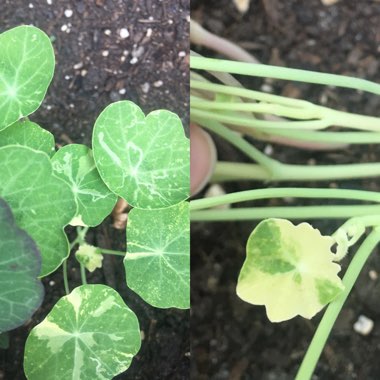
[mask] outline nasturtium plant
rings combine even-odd
[[[0,148],[0,197],[4,198],[12,208],[17,224],[28,232],[36,243],[42,255],[42,267],[40,276],[45,276],[58,268],[69,253],[69,244],[63,229],[72,219],[76,213],[76,203],[70,187],[63,181],[54,175],[49,157],[44,153],[23,146],[9,145]]]
[[[86,234],[89,228],[99,225],[110,213],[120,195],[132,206],[127,231],[129,248],[125,265],[129,285],[147,302],[154,306],[189,308],[189,205],[185,201],[189,195],[189,142],[178,116],[166,110],[153,111],[146,117],[138,106],[127,100],[112,104],[103,111],[96,122],[93,138],[93,151],[84,145],[70,144],[55,151],[54,136],[26,117],[41,104],[54,70],[54,56],[51,42],[43,32],[33,27],[18,27],[0,35],[0,291],[0,338],[7,339],[2,333],[19,326],[27,320],[42,302],[43,288],[38,277],[46,276],[62,266],[64,288],[67,295],[59,300],[45,320],[31,331],[26,344],[23,368],[28,379],[110,379],[127,369],[142,344],[137,317],[125,304],[116,291],[104,285],[87,285],[86,270],[91,272],[102,267],[103,254],[113,254],[125,257],[127,252],[106,249],[86,244]],[[70,292],[67,263],[70,251],[77,247],[76,255],[83,285]],[[64,228],[70,224],[76,227],[76,237],[69,243]]]
[[[94,162],[91,149],[84,145],[76,144],[70,144],[58,150],[52,159],[52,163],[55,174],[63,180],[70,186],[78,204],[78,208],[77,213],[71,223],[73,225],[96,226],[102,222],[104,218],[110,214],[117,200],[117,196],[109,190],[100,177]]]
[[[54,136],[48,131],[42,128],[37,124],[26,119],[23,119],[15,123],[0,131],[0,146],[17,145],[26,146],[38,151],[44,152],[50,156],[54,155],[55,149],[55,143]]]
[[[129,214],[127,232],[127,252],[124,261],[128,286],[136,292],[147,302],[154,306],[163,308],[174,307],[187,309],[190,305],[190,270],[189,205],[187,201],[166,209],[151,210],[132,209]]]
[[[55,63],[54,52],[51,42],[48,36],[38,28],[31,26],[20,26],[1,33],[0,36],[0,131],[23,117],[28,115],[35,111],[40,105],[45,96],[48,87],[53,76]]]
[[[344,287],[341,280],[337,274],[340,270],[340,265],[334,262],[335,254],[330,250],[335,240],[328,236],[322,236],[320,232],[307,223],[293,225],[290,221],[282,219],[266,219],[257,226],[249,237],[247,244],[247,256],[239,276],[237,287],[237,295],[245,301],[255,305],[265,305],[268,318],[273,322],[281,322],[292,318],[298,315],[310,319],[343,291]]]
[[[129,367],[133,357],[140,350],[141,340],[139,325],[136,315],[130,310],[116,291],[106,285],[83,285],[75,289],[68,295],[60,299],[45,319],[31,331],[26,343],[24,361],[24,368],[26,376],[30,380],[61,379],[91,379],[108,380],[123,372]]]
[[[23,324],[26,320],[30,318],[40,305],[43,299],[44,290],[41,282],[37,278],[40,272],[41,266],[41,256],[35,243],[27,233],[16,225],[15,221],[10,208],[4,200],[0,199],[0,309],[0,333],[13,329]]]
[[[185,135],[181,121],[178,116],[168,110],[160,110],[154,111],[145,116],[139,107],[130,101],[121,101],[112,104],[105,108],[96,121],[93,134],[93,149],[96,165],[103,180],[112,191],[123,198],[131,205],[138,208],[147,209],[165,208],[178,203],[188,198],[189,193],[190,162],[189,157],[190,147],[189,140]]]

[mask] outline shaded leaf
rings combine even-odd
[[[63,229],[72,219],[76,212],[77,207],[71,190],[65,182],[53,175],[52,165],[48,156],[44,153],[33,150],[27,147],[13,145],[0,148],[0,194],[10,205],[14,214],[17,224],[28,232],[36,243],[41,253],[42,263],[41,276],[45,276],[55,270],[69,254],[69,245]]]
[[[37,278],[40,272],[41,266],[41,257],[36,245],[27,233],[18,227],[15,223],[11,210],[5,201],[0,198],[0,332],[8,331],[22,325],[25,321],[29,319],[42,303],[44,291],[41,283]],[[1,334],[2,340],[5,340],[5,335]]]

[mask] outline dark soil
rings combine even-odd
[[[321,316],[317,316],[310,321],[299,318],[279,324],[271,324],[266,317],[264,308],[250,305],[240,300],[235,293],[237,277],[245,256],[245,243],[254,226],[255,222],[192,224],[192,360],[191,377],[195,379],[234,380],[293,380]],[[247,49],[264,63],[363,77],[380,82],[380,2],[347,0],[328,7],[318,0],[302,1],[251,0],[250,10],[244,16],[235,11],[232,0],[192,1],[192,16],[213,32],[236,42]],[[334,380],[362,379],[373,380],[380,378],[380,302],[380,280],[370,278],[369,273],[380,273],[380,260],[375,251],[363,270],[359,280],[340,316],[326,346],[313,379]],[[245,79],[244,84],[251,88],[260,88],[264,82],[272,87],[274,93],[303,98],[343,110],[380,116],[380,98],[372,95],[311,85],[268,80]],[[327,153],[302,151],[298,149],[273,146],[273,156],[282,161],[291,163],[328,164],[380,161],[379,146],[357,146],[341,151]],[[374,320],[374,330],[367,336],[360,335],[353,330],[353,325],[361,313]],[[379,178],[362,181],[343,181],[337,184],[341,187],[374,190],[380,190]],[[225,144],[218,143],[219,157],[223,160],[245,160],[245,158]],[[227,192],[269,186],[261,183],[237,183],[224,185]],[[311,223],[325,234],[331,234],[340,222],[316,221]],[[332,183],[306,183],[305,187],[337,185]],[[274,200],[260,205],[280,205],[285,203]],[[212,55],[209,51],[198,49],[201,54]],[[291,182],[280,186],[293,186]]]
[[[90,145],[93,124],[97,116],[105,106],[114,101],[128,99],[140,105],[145,112],[161,108],[172,110],[182,118],[184,126],[188,126],[188,54],[189,2],[173,0],[152,1],[148,0],[70,0],[61,1],[33,0],[4,0],[1,4],[1,21],[0,32],[21,24],[32,24],[44,30],[54,41],[57,62],[55,76],[42,107],[30,118],[54,133],[58,145],[74,142]],[[155,309],[147,304],[126,287],[122,261],[116,257],[107,257],[103,269],[88,277],[89,283],[105,283],[119,291],[128,305],[138,316],[143,336],[142,347],[128,371],[116,379],[187,379],[189,372],[189,311]],[[24,345],[29,330],[42,320],[64,293],[61,270],[44,279],[46,296],[42,307],[26,325],[11,332],[9,350],[0,350],[0,379],[13,380],[25,379],[22,366]],[[88,241],[112,249],[125,249],[125,232],[113,228],[109,218],[102,225],[89,233]],[[80,283],[77,265],[73,259],[69,264],[69,273],[72,288]],[[127,28],[130,36],[123,39],[120,35],[120,28]],[[67,8],[73,11],[71,18],[64,15]]]

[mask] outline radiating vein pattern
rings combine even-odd
[[[0,199],[0,333],[13,329],[23,324],[36,310],[41,304],[43,297],[43,287],[41,283],[37,278],[40,272],[41,266],[41,257],[36,245],[27,233],[19,228],[15,223],[11,210],[4,200]]]
[[[188,308],[190,303],[190,244],[189,209],[188,202],[183,202],[170,208],[155,210],[149,210],[133,209],[129,212],[127,230],[127,252],[124,261],[128,286],[141,296],[144,300],[154,306],[164,308],[172,307],[183,308]]]
[[[91,226],[95,226],[101,223],[105,217],[110,214],[117,200],[117,196],[107,188],[99,174],[94,162],[91,149],[84,145],[76,144],[70,144],[60,149],[54,156],[52,160],[53,169],[57,176],[66,182],[71,188],[78,204],[77,214],[72,224],[76,223]]]
[[[46,318],[31,331],[26,343],[24,365],[26,375],[29,380],[62,379],[73,380],[87,380],[91,379],[108,380],[127,369],[130,365],[133,357],[139,350],[141,343],[140,331],[138,321],[134,313],[127,307],[118,293],[111,288],[104,285],[84,285],[73,290],[71,294],[60,299]]]
[[[45,94],[53,76],[55,60],[52,45],[47,35],[37,28],[30,26],[20,26],[0,34],[0,130],[5,128],[18,120],[22,117],[30,114],[38,108],[44,98]]]
[[[129,100],[110,104],[99,116],[94,126],[93,143],[94,157],[101,177],[110,189],[123,198],[134,207],[149,209],[169,207],[186,199],[189,194],[190,159],[189,154],[189,139],[185,136],[180,119],[174,113],[164,110],[153,111],[145,117],[141,109]]]
[[[45,276],[55,270],[69,254],[69,245],[63,229],[72,219],[76,213],[77,207],[72,191],[66,183],[54,175],[49,157],[45,153],[39,152],[27,147],[12,145],[0,148],[0,197],[4,198],[11,207],[17,224],[22,228],[26,230],[36,243],[42,255],[42,263],[41,276]]]

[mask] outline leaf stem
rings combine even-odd
[[[85,267],[81,262],[80,264],[80,268],[81,280],[83,285],[87,285],[87,280],[86,276]]]
[[[345,287],[345,289],[341,295],[327,307],[326,311],[321,321],[309,346],[305,356],[299,369],[295,380],[307,380],[311,378],[319,358],[334,324],[351,290],[357,279],[360,272],[369,256],[376,246],[380,241],[380,228],[375,228],[364,241],[353,258],[342,280]]]
[[[259,64],[255,64],[217,59],[198,57],[193,56],[190,60],[190,65],[191,69],[199,69],[211,71],[227,72],[231,74],[236,74],[260,77],[272,78],[286,80],[326,85],[348,88],[365,91],[375,94],[380,95],[380,84],[359,78],[311,71]]]
[[[70,290],[68,281],[67,264],[67,260],[66,258],[63,262],[63,276],[64,286],[66,294],[67,296],[70,292]]]
[[[299,165],[287,164],[276,162],[275,169],[272,173],[265,170],[256,164],[229,162],[222,162],[218,161],[216,165],[211,181],[219,182],[224,181],[237,181],[248,180],[271,181],[308,181],[337,180],[357,178],[361,178],[376,177],[380,175],[380,163],[364,163],[354,164],[332,165],[318,165],[314,166],[308,165]]]
[[[203,210],[191,212],[191,221],[213,222],[226,221],[233,221],[262,220],[268,218],[301,219],[301,220],[320,219],[347,219],[355,217],[368,216],[377,217],[377,225],[380,225],[380,205],[327,205],[325,206],[316,206],[276,207],[263,207],[241,208],[235,208],[224,210]]]
[[[302,188],[268,188],[266,189],[259,189],[237,192],[215,197],[194,200],[190,202],[190,210],[192,211],[199,210],[222,205],[246,201],[273,198],[284,198],[288,197],[299,198],[327,198],[344,199],[366,201],[380,203],[380,193],[360,190],[338,189]]]
[[[114,250],[99,248],[98,248],[101,252],[103,254],[108,254],[120,256],[125,257],[126,253],[126,252]]]

